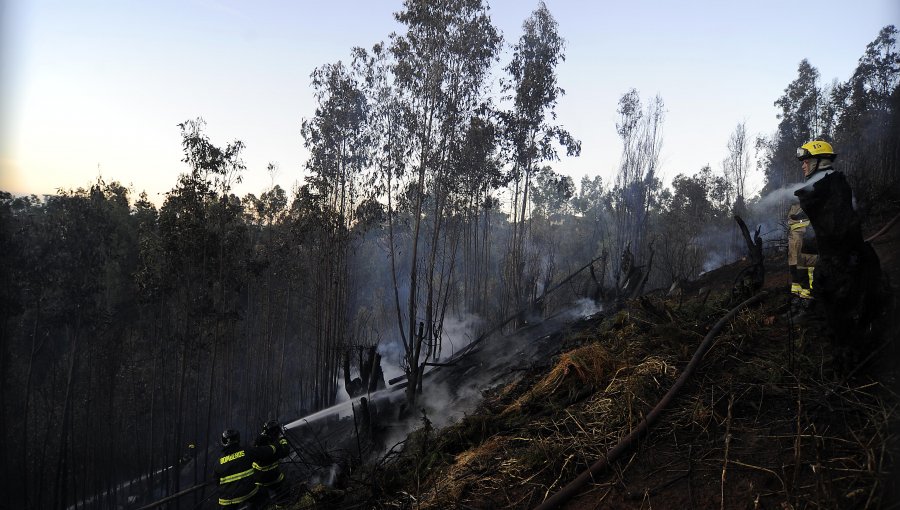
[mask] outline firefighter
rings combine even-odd
[[[277,508],[285,508],[290,502],[290,488],[285,481],[285,476],[280,467],[280,460],[288,455],[290,451],[288,441],[282,434],[282,426],[275,420],[270,420],[264,424],[262,429],[253,445],[257,447],[269,447],[273,450],[253,463],[256,474],[255,482],[261,492],[267,493],[269,501]]]
[[[855,209],[852,190],[843,173],[832,168],[836,155],[831,145],[820,138],[806,143],[798,149],[797,156],[801,163],[807,183],[793,194],[799,198],[799,206],[791,210],[799,213],[798,220],[809,225],[795,229],[804,235],[792,238],[792,252],[799,245],[799,254],[796,258],[801,296],[807,303],[806,294],[815,299],[815,309],[827,323],[833,335],[836,357],[849,368],[849,363],[860,357],[867,343],[878,338],[881,317],[888,295],[882,275],[879,258],[870,244],[863,239],[860,216]],[[815,266],[815,280],[811,267],[804,273],[802,266]],[[805,275],[809,281],[808,287],[804,285]],[[796,231],[792,224],[792,235]]]
[[[814,278],[813,278],[815,266],[818,259],[818,249],[813,228],[810,225],[810,219],[798,202],[790,207],[788,215],[789,236],[788,249],[788,262],[791,278],[792,309],[798,319],[812,308]],[[833,171],[832,164],[837,155],[829,143],[819,138],[806,143],[796,150],[805,181],[810,183]]]
[[[256,510],[262,507],[264,497],[256,484],[256,474],[255,463],[267,458],[275,453],[275,447],[270,445],[242,448],[240,444],[240,435],[238,431],[231,429],[226,429],[221,435],[222,454],[214,470],[214,479],[219,485],[219,506],[231,510]]]
[[[187,447],[187,451],[183,454],[179,460],[179,465],[185,465],[191,461],[195,457],[196,451],[194,443],[189,443]]]

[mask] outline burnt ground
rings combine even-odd
[[[766,296],[760,304],[743,310],[719,335],[697,371],[646,437],[561,507],[571,509],[725,508],[729,509],[900,508],[897,472],[900,402],[897,367],[898,349],[889,339],[897,338],[900,223],[872,242],[894,287],[885,331],[879,339],[848,351],[836,343],[821,320],[795,324],[789,312],[784,254],[767,258]],[[347,466],[333,487],[315,486],[294,508],[534,508],[604,455],[641,420],[678,377],[706,333],[731,305],[730,288],[738,272],[747,264],[739,262],[704,275],[679,297],[650,296],[630,302],[615,315],[592,317],[547,334],[543,331],[517,361],[485,382],[480,405],[446,425],[433,423],[426,412],[415,431],[393,449],[372,437],[369,461]],[[454,381],[453,373],[472,373],[498,357],[487,350],[479,362],[468,361],[442,373],[446,384]]]
[[[606,479],[595,484],[564,507],[572,509],[609,508],[900,508],[896,460],[898,453],[898,351],[895,345],[878,344],[865,347],[850,373],[835,371],[827,333],[816,326],[797,328],[776,313],[780,300],[770,299],[759,309],[744,316],[761,318],[763,325],[751,337],[722,346],[682,401],[682,410],[672,410],[669,423],[662,425]],[[892,325],[882,340],[897,339],[897,309],[900,274],[900,224],[871,241],[893,286]],[[785,288],[788,277],[779,258],[767,260],[767,287],[774,290]],[[727,267],[708,276],[707,284],[720,287],[727,282]],[[689,419],[684,411],[692,407],[696,411]]]

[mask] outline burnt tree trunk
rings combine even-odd
[[[732,289],[731,303],[737,303],[743,301],[762,289],[764,282],[765,274],[764,261],[762,249],[762,239],[760,235],[760,227],[757,228],[752,239],[749,230],[746,224],[740,216],[736,215],[734,217],[740,228],[744,240],[748,250],[748,255],[751,265],[741,270],[741,271],[735,279]]]

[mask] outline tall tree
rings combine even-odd
[[[831,98],[837,119],[834,140],[840,155],[842,168],[868,190],[875,192],[889,188],[888,184],[897,182],[897,160],[890,155],[895,152],[895,145],[890,142],[890,131],[888,127],[891,117],[897,113],[891,106],[891,98],[900,84],[900,55],[896,44],[897,30],[895,26],[889,25],[881,29],[875,40],[868,44],[852,76],[845,83],[835,86]]]
[[[317,210],[321,212],[318,265],[315,293],[319,304],[316,316],[316,367],[317,407],[330,405],[334,402],[340,355],[344,350],[349,313],[348,308],[348,261],[350,246],[350,230],[355,220],[354,214],[360,201],[363,172],[369,161],[370,143],[367,129],[368,103],[355,75],[339,62],[320,67],[312,73],[312,82],[318,105],[314,117],[303,122],[302,131],[305,145],[310,152],[310,157],[306,165],[311,174],[307,180],[320,203]]]
[[[408,379],[407,399],[411,403],[415,401],[418,387],[423,346],[434,346],[442,326],[441,304],[446,301],[456,256],[455,237],[446,235],[444,222],[450,197],[459,182],[451,164],[451,148],[461,141],[470,118],[480,104],[487,75],[497,53],[501,39],[481,0],[407,0],[402,11],[394,16],[408,28],[405,34],[392,36],[390,51],[393,62],[391,68],[398,106],[403,112],[398,120],[403,123],[404,141],[409,144],[409,172],[402,168],[389,168],[390,175],[406,181],[397,188],[402,193],[408,192],[410,229],[408,249],[402,251],[408,259],[408,294],[405,315],[398,309],[401,336],[405,349],[404,364]]]
[[[505,183],[498,150],[501,134],[490,115],[472,117],[465,132],[463,142],[451,149],[454,172],[461,180],[457,195],[460,202],[457,207],[461,212],[464,231],[462,261],[462,297],[464,310],[484,317],[490,313],[489,307],[495,305],[487,294],[490,272],[495,270],[492,263],[492,218],[496,200],[491,193]]]
[[[798,66],[797,78],[789,84],[780,98],[773,103],[782,111],[778,114],[779,124],[776,132],[771,139],[765,139],[762,144],[765,179],[764,194],[781,188],[799,179],[795,154],[796,148],[818,135],[821,127],[820,118],[820,91],[818,85],[819,71],[804,58]]]
[[[662,98],[658,95],[648,103],[645,109],[638,93],[634,88],[620,98],[618,111],[619,121],[616,126],[623,145],[615,187],[613,191],[613,203],[616,219],[615,253],[623,253],[629,246],[636,260],[641,260],[646,245],[649,214],[660,188],[660,184],[657,174],[663,138],[662,131],[664,116],[664,104]]]
[[[190,170],[181,175],[176,186],[168,195],[159,212],[159,230],[162,284],[160,308],[165,310],[164,322],[174,342],[167,343],[168,357],[174,365],[167,369],[177,375],[174,381],[174,423],[168,445],[172,458],[180,458],[187,443],[201,437],[212,438],[214,396],[238,392],[245,399],[250,391],[249,384],[214,393],[217,376],[234,362],[235,355],[228,355],[235,340],[237,295],[241,286],[240,266],[249,248],[239,200],[230,193],[232,184],[240,181],[245,166],[241,158],[244,144],[237,140],[221,148],[212,143],[204,131],[205,122],[200,118],[180,123],[184,161]],[[205,476],[199,470],[198,466],[194,477]],[[175,488],[181,481],[175,476]]]
[[[701,270],[707,269],[710,262],[721,263],[723,255],[727,256],[723,249],[724,231],[732,224],[730,206],[726,198],[732,191],[726,178],[714,175],[710,167],[706,166],[693,176],[677,175],[673,180],[671,190],[666,190],[656,231],[658,242],[659,266],[665,278],[663,283],[667,286],[679,279],[689,280],[697,277]]]
[[[604,248],[604,241],[607,241],[612,231],[611,227],[614,223],[610,215],[609,202],[609,196],[604,190],[602,176],[583,176],[577,194],[573,199],[573,208],[579,216],[579,220],[584,226],[590,254],[600,253]]]
[[[735,214],[746,216],[746,180],[751,167],[750,162],[751,157],[749,140],[746,129],[746,122],[741,122],[736,126],[727,143],[728,154],[723,164],[725,176],[735,193],[734,199],[731,203]]]
[[[574,196],[575,186],[571,177],[556,173],[548,166],[544,166],[535,171],[534,180],[532,187],[532,200],[533,208],[530,228],[532,232],[532,243],[536,252],[541,254],[540,264],[536,268],[536,274],[531,276],[537,283],[532,300],[539,298],[544,291],[549,288],[557,274],[560,263],[564,269],[569,261],[560,252],[569,230],[561,228],[571,216],[572,209],[570,200]],[[542,301],[542,305],[546,311],[547,303]]]
[[[569,156],[580,155],[580,142],[562,127],[547,122],[556,118],[555,108],[564,91],[557,83],[556,66],[565,59],[563,38],[558,34],[558,24],[542,0],[536,9],[523,23],[523,33],[514,49],[513,57],[506,69],[510,77],[504,88],[505,92],[512,94],[513,108],[503,116],[513,153],[511,175],[513,186],[513,229],[506,272],[509,278],[509,291],[515,308],[523,307],[536,282],[525,278],[527,261],[529,195],[535,170],[540,162],[559,159],[554,142],[564,147]]]

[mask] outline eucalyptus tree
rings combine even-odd
[[[766,179],[764,193],[781,188],[800,179],[794,154],[796,147],[815,137],[832,135],[840,157],[840,166],[858,184],[863,183],[866,191],[879,192],[891,189],[890,183],[897,183],[898,166],[895,130],[890,129],[891,120],[896,114],[891,102],[900,82],[900,58],[896,43],[897,27],[889,25],[882,28],[877,36],[865,49],[852,76],[846,82],[836,82],[825,88],[818,87],[819,71],[805,59],[800,62],[796,78],[786,88],[775,104],[780,109],[778,129],[772,137],[762,139],[760,144],[763,154],[762,164]]]
[[[630,249],[636,260],[641,261],[647,246],[648,225],[651,210],[654,206],[661,187],[657,175],[663,138],[664,102],[658,95],[648,102],[645,109],[638,93],[634,88],[620,98],[618,111],[619,117],[616,127],[623,144],[621,156],[613,193],[613,206],[616,223],[614,253],[618,254]]]
[[[412,141],[412,109],[405,108],[395,81],[393,70],[395,63],[389,48],[381,41],[368,50],[360,47],[353,48],[353,69],[363,80],[363,90],[370,108],[366,126],[372,144],[371,163],[372,172],[366,182],[365,198],[358,210],[361,221],[374,227],[371,220],[383,221],[386,228],[386,248],[389,266],[389,282],[383,287],[389,295],[384,297],[392,303],[385,305],[385,331],[397,329],[390,337],[402,337],[405,331],[400,281],[403,271],[399,245],[403,244],[405,227],[409,222],[409,200],[405,197],[410,185],[410,163],[415,149]],[[386,317],[395,316],[396,322]]]
[[[8,346],[10,341],[9,322],[17,314],[18,302],[18,283],[14,281],[12,265],[16,257],[17,248],[13,241],[13,234],[17,229],[17,222],[13,216],[13,194],[0,190],[0,375],[0,400],[0,459],[10,459],[10,448],[6,443],[8,424],[8,417],[11,413],[6,378],[9,373],[10,355]],[[5,460],[0,462],[0,476],[9,481],[11,463]]]
[[[591,254],[601,253],[603,249],[609,249],[606,245],[613,231],[611,227],[614,223],[611,214],[610,194],[605,190],[602,177],[598,175],[593,177],[583,176],[579,186],[577,195],[572,198],[572,206],[578,218],[580,237],[590,249]]]
[[[499,152],[501,133],[492,115],[486,114],[472,117],[465,131],[463,141],[451,149],[452,163],[455,174],[461,176],[458,191],[458,206],[464,231],[462,238],[462,290],[462,305],[465,311],[481,316],[486,316],[493,311],[488,308],[497,301],[488,296],[493,274],[497,273],[496,263],[493,259],[494,245],[493,234],[494,226],[492,220],[499,205],[492,192],[506,184]]]
[[[4,417],[13,413],[17,419],[4,421],[3,440],[7,445],[6,456],[15,468],[7,479],[21,490],[7,494],[9,503],[17,508],[62,507],[100,486],[113,472],[110,466],[126,457],[113,448],[99,449],[94,438],[105,437],[105,445],[122,445],[115,424],[121,424],[128,410],[116,416],[109,415],[110,404],[121,393],[115,385],[99,383],[130,376],[127,354],[129,345],[121,332],[129,322],[133,291],[129,277],[136,261],[136,241],[125,187],[99,180],[88,189],[62,191],[43,200],[0,196],[0,222],[5,246],[3,275],[12,285],[4,288],[2,323],[2,376],[4,387]],[[7,356],[15,363],[6,365]]]
[[[447,235],[451,198],[460,178],[452,166],[452,149],[464,139],[466,128],[483,99],[485,86],[491,64],[496,58],[501,39],[481,0],[407,0],[402,11],[395,14],[396,19],[407,27],[404,34],[391,36],[387,69],[390,75],[382,81],[389,92],[386,97],[397,109],[397,113],[381,119],[402,139],[393,141],[406,147],[405,153],[389,147],[387,158],[381,161],[381,180],[389,194],[389,221],[394,222],[404,203],[408,205],[409,230],[405,250],[396,246],[395,223],[391,227],[391,252],[402,251],[408,268],[408,281],[400,281],[396,258],[393,265],[399,332],[404,345],[404,366],[409,382],[407,398],[411,404],[416,399],[422,355],[435,345],[442,326],[441,304],[446,302],[455,261],[457,239]],[[405,307],[400,306],[401,288],[408,287]]]
[[[775,101],[774,105],[780,109],[777,131],[772,138],[763,140],[763,160],[766,182],[763,190],[764,194],[781,188],[800,179],[800,175],[797,169],[795,153],[796,148],[819,134],[819,130],[822,124],[820,116],[821,92],[818,85],[819,71],[804,58],[798,66],[797,77],[784,89],[784,94]]]
[[[293,279],[283,277],[285,273],[284,240],[281,226],[287,204],[287,196],[283,188],[276,184],[261,193],[260,198],[250,193],[242,199],[245,220],[249,234],[248,241],[254,250],[247,264],[248,276],[242,292],[245,298],[244,329],[247,333],[246,341],[259,347],[253,350],[257,355],[254,377],[255,395],[253,402],[256,407],[254,416],[269,415],[271,409],[279,405],[280,370],[272,369],[283,364],[285,345],[284,331],[286,319],[290,313],[283,308],[290,295]],[[275,346],[281,336],[280,362]],[[276,166],[272,162],[268,166],[270,173],[274,173]]]
[[[531,237],[530,242],[535,252],[542,255],[535,259],[536,263],[531,269],[533,274],[525,276],[538,284],[529,298],[534,301],[550,286],[559,271],[570,269],[569,262],[581,265],[585,256],[590,260],[593,254],[589,252],[586,254],[580,249],[583,239],[574,239],[573,208],[571,201],[574,195],[575,187],[573,179],[569,176],[558,174],[548,166],[542,166],[534,171],[531,196],[533,207],[530,223]],[[547,311],[547,302],[542,302],[543,305]]]
[[[726,232],[732,223],[730,205],[727,198],[733,191],[726,177],[714,174],[708,165],[692,176],[678,174],[673,180],[671,190],[666,190],[655,232],[659,250],[658,266],[665,277],[662,283],[667,286],[680,279],[695,279],[707,263],[729,257]]]
[[[858,65],[851,78],[851,82],[861,82],[861,92],[866,94],[872,109],[879,111],[886,111],[890,109],[890,100],[891,96],[900,82],[900,53],[897,46],[897,39],[898,29],[893,25],[887,25],[880,30],[878,36],[868,44],[863,54],[858,61]]]
[[[239,354],[235,352],[237,309],[237,297],[243,279],[241,267],[249,251],[242,207],[239,200],[230,193],[232,186],[240,180],[245,167],[241,155],[245,144],[236,140],[223,148],[212,143],[204,131],[205,123],[201,118],[180,123],[184,161],[190,170],[181,175],[175,188],[168,193],[159,213],[159,251],[162,279],[159,308],[170,339],[166,356],[174,365],[165,369],[178,376],[170,383],[164,383],[174,394],[168,406],[175,414],[169,437],[171,455],[176,458],[183,454],[186,438],[212,438],[215,380],[238,365]],[[241,385],[216,394],[225,401],[221,405],[231,408],[232,399],[245,402],[250,398],[250,385]],[[236,378],[229,378],[230,382],[239,384]],[[195,469],[195,477],[204,474]],[[206,376],[206,385],[200,382]]]
[[[729,196],[727,201],[731,203],[735,214],[743,216],[746,211],[746,182],[751,165],[750,141],[747,134],[746,122],[739,122],[730,136],[727,145],[728,153],[723,163],[724,174],[730,185],[730,189],[734,190],[734,198],[732,202]]]
[[[900,180],[897,158],[899,153],[889,126],[892,118],[897,115],[896,108],[891,106],[892,95],[896,95],[900,84],[900,53],[897,46],[897,30],[895,26],[889,25],[882,28],[876,38],[868,44],[851,77],[845,82],[834,86],[831,96],[836,123],[834,141],[840,156],[841,168],[853,176],[854,180],[865,182],[872,192],[890,188]]]
[[[533,188],[533,212],[535,216],[539,216],[548,221],[557,221],[560,216],[573,213],[573,204],[569,201],[575,196],[575,187],[573,179],[569,176],[563,175],[556,172],[549,166],[544,166],[535,171],[535,180]]]
[[[540,2],[537,9],[523,22],[523,33],[515,46],[512,61],[505,67],[510,79],[505,83],[504,90],[513,101],[512,109],[503,115],[506,131],[513,155],[510,176],[513,188],[512,215],[513,228],[506,271],[510,287],[508,291],[516,308],[522,308],[530,287],[533,291],[535,280],[525,280],[525,267],[535,261],[527,261],[529,195],[534,172],[540,162],[559,159],[554,142],[564,147],[569,156],[580,155],[580,142],[562,127],[547,122],[556,118],[555,108],[564,91],[557,83],[556,66],[565,59],[564,41],[558,32],[558,24],[544,3]]]
[[[45,307],[49,313],[45,317],[51,338],[60,344],[49,346],[49,354],[57,358],[58,374],[65,374],[59,384],[63,391],[52,412],[59,413],[56,451],[50,454],[56,463],[52,507],[63,507],[70,501],[87,475],[78,465],[78,438],[87,417],[84,406],[78,404],[86,399],[86,382],[93,368],[90,358],[91,348],[102,328],[104,312],[102,305],[103,271],[108,259],[109,224],[100,203],[103,199],[103,191],[98,184],[87,191],[64,192],[51,198],[46,207],[46,227],[47,256],[39,270],[46,273],[51,283],[47,290]],[[50,389],[47,394],[59,393]]]
[[[310,154],[306,167],[310,172],[307,182],[320,214],[318,226],[319,247],[316,265],[315,293],[318,305],[315,316],[316,346],[315,380],[317,407],[333,404],[342,345],[346,340],[348,316],[348,261],[351,240],[349,233],[355,221],[355,210],[363,198],[362,189],[364,172],[368,165],[371,149],[369,131],[366,127],[369,107],[367,99],[354,72],[339,62],[320,67],[312,73],[312,84],[317,102],[315,115],[301,124],[304,143]]]
[[[18,197],[6,192],[0,192],[0,275],[2,281],[0,288],[0,387],[3,405],[0,409],[0,441],[2,445],[3,473],[11,487],[15,486],[21,488],[9,498],[9,504],[31,509],[40,504],[41,485],[49,471],[42,455],[38,465],[36,445],[51,439],[49,423],[46,438],[35,425],[43,419],[40,414],[43,408],[37,400],[32,407],[33,394],[36,389],[35,376],[41,373],[39,356],[51,342],[42,327],[48,314],[46,304],[55,277],[44,269],[53,243],[43,241],[49,237],[45,221],[45,209],[36,195]]]

